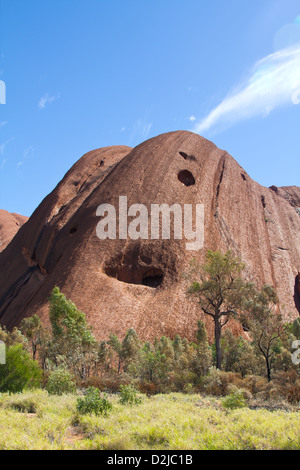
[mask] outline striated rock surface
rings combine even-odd
[[[260,285],[270,283],[277,289],[285,319],[292,319],[300,314],[297,275],[300,270],[300,243],[299,188],[265,188],[255,182],[227,152],[219,149],[212,143],[198,135],[185,131],[178,131],[157,136],[132,149],[123,146],[105,148],[89,152],[74,165],[54,190],[44,200],[0,256],[0,323],[11,327],[18,324],[23,317],[38,313],[45,321],[48,314],[47,298],[55,285],[85,313],[98,338],[106,338],[111,331],[121,336],[131,326],[146,340],[164,334],[172,336],[178,333],[192,339],[199,316],[207,321],[209,333],[213,335],[211,322],[201,315],[195,303],[188,301],[185,295],[186,283],[184,275],[193,256],[203,261],[207,249],[224,251],[230,248],[246,262],[247,268],[246,276]],[[101,218],[95,214],[99,204],[110,203],[117,209],[117,228],[119,224],[118,209],[120,196],[127,196],[128,207],[137,203],[144,204],[150,212],[151,204],[204,204],[204,249],[188,252],[185,239],[131,239],[99,240],[95,230]]]
[[[0,252],[3,251],[10,242],[15,235],[19,229],[28,219],[28,217],[24,216],[14,213],[10,213],[5,210],[0,209]]]

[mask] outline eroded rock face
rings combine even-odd
[[[224,251],[230,248],[245,261],[247,268],[246,276],[260,285],[267,283],[274,285],[278,293],[285,318],[291,319],[299,315],[295,282],[300,266],[300,217],[287,196],[294,198],[299,189],[280,188],[276,191],[261,186],[252,180],[232,157],[202,137],[185,130],[161,135],[147,141],[133,149],[126,147],[109,147],[88,153],[75,164],[51,194],[47,196],[0,257],[0,322],[10,327],[18,324],[23,317],[37,313],[45,320],[48,314],[47,298],[55,285],[85,313],[98,338],[107,338],[110,331],[122,336],[128,328],[133,327],[143,339],[150,339],[163,334],[173,336],[177,334],[193,339],[198,318],[206,320],[209,333],[213,335],[211,322],[202,316],[196,304],[187,300],[184,274],[188,269],[190,260],[195,257],[202,263],[207,249]],[[118,208],[120,196],[126,196],[128,205],[143,204],[150,212],[151,204],[204,204],[204,248],[198,251],[187,251],[185,239],[111,239],[100,240],[95,233],[99,219],[96,215],[97,206],[106,203]],[[120,221],[117,210],[117,228]]]
[[[28,217],[24,216],[14,213],[10,213],[5,210],[0,209],[0,252],[3,251],[10,242],[20,228],[28,219]]]

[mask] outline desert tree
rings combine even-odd
[[[196,299],[203,313],[212,318],[214,325],[214,330],[216,353],[216,367],[221,370],[222,357],[221,342],[221,334],[223,328],[231,318],[238,317],[243,295],[245,284],[240,276],[245,267],[244,263],[229,250],[225,254],[208,250],[204,264],[200,265],[193,259],[188,277],[190,283],[187,292],[192,298]]]
[[[278,298],[276,292],[272,286],[268,285],[264,285],[259,291],[253,285],[248,291],[248,295],[244,297],[243,306],[243,323],[248,326],[252,341],[258,352],[263,357],[265,362],[268,381],[270,381],[273,362],[280,349],[282,341],[285,337],[287,332],[287,327],[283,322],[282,316],[278,308]]]
[[[92,355],[96,353],[97,342],[87,322],[85,314],[78,309],[74,303],[67,299],[63,293],[61,293],[59,288],[55,287],[51,293],[49,301],[50,305],[49,314],[52,330],[52,348],[56,365],[58,365],[58,359],[60,355],[65,362],[82,378],[86,377],[90,361]]]
[[[20,325],[20,330],[26,337],[30,344],[32,353],[32,359],[35,361],[38,347],[43,345],[46,339],[47,333],[45,329],[42,324],[40,317],[36,313],[35,315],[23,319]]]

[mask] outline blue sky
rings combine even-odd
[[[182,129],[197,132],[229,152],[257,182],[265,186],[300,185],[300,104],[300,5],[298,0],[75,0],[0,0],[0,80],[6,84],[6,104],[0,104],[0,208],[29,216],[41,201],[54,187],[74,162],[90,149],[121,144],[132,146],[161,133]]]

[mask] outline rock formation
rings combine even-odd
[[[0,252],[3,251],[10,242],[15,235],[19,229],[28,219],[28,217],[24,216],[14,213],[10,213],[5,210],[0,209]]]
[[[38,313],[46,322],[48,311],[47,297],[55,285],[85,313],[97,337],[105,339],[111,331],[121,336],[132,326],[144,340],[163,334],[172,336],[178,334],[193,339],[198,317],[206,321],[209,333],[213,334],[211,322],[202,316],[196,304],[186,299],[186,282],[184,276],[193,257],[203,261],[207,249],[224,251],[230,248],[248,265],[245,275],[259,285],[266,283],[272,284],[278,292],[281,308],[286,319],[292,319],[299,315],[298,291],[296,287],[296,277],[300,269],[300,245],[299,188],[265,188],[255,182],[227,152],[219,149],[212,143],[198,135],[185,131],[177,131],[155,137],[131,149],[123,146],[105,148],[89,152],[73,166],[54,190],[47,196],[0,256],[0,323],[11,327],[19,324],[22,318]],[[194,251],[186,250],[186,239],[145,239],[121,238],[100,240],[95,230],[101,218],[96,213],[98,206],[107,203],[119,208],[120,196],[126,196],[128,207],[136,203],[143,204],[151,213],[151,204],[181,204],[204,204],[204,248]],[[117,209],[116,228],[122,222]],[[135,217],[128,217],[128,224]]]

